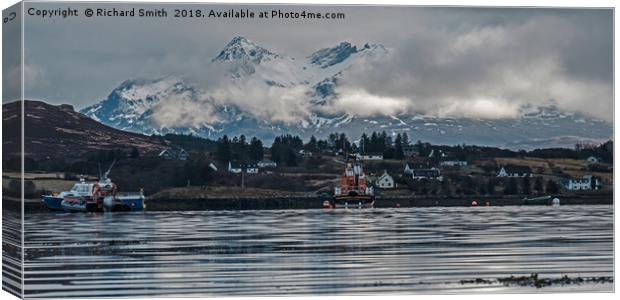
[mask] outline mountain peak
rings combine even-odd
[[[260,46],[248,39],[242,36],[235,36],[212,61],[249,61],[258,64],[262,62],[271,60],[279,57],[278,55]]]
[[[309,58],[312,64],[318,65],[322,68],[326,68],[333,65],[337,64],[343,61],[353,54],[357,53],[358,51],[357,47],[346,41],[341,42],[341,43],[334,47],[321,49],[313,53]]]

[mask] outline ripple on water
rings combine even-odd
[[[612,291],[613,284],[588,284],[537,288],[497,284],[460,284],[461,280],[481,278],[492,279],[535,273],[548,277],[575,276],[613,276],[613,206],[564,206],[559,208],[543,207],[416,208],[356,210],[273,210],[249,211],[157,212],[105,214],[35,214],[26,216],[25,281],[27,297],[89,297],[162,295],[166,296],[320,294],[417,293],[459,293],[541,291]]]

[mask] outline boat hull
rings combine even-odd
[[[61,203],[62,209],[69,212],[99,212],[103,211],[102,203],[97,202],[87,198],[80,198],[66,197]]]
[[[339,196],[334,197],[333,206],[335,208],[373,208],[375,200],[373,196],[367,195],[353,195],[355,196],[347,195]]]
[[[114,199],[111,201],[104,199],[104,207],[106,211],[117,212],[142,211],[145,209],[144,197],[120,197]]]
[[[44,195],[41,200],[43,205],[45,205],[49,210],[54,211],[62,211],[64,210],[61,204],[63,200],[63,197],[61,197],[50,195]]]

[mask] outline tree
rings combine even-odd
[[[226,134],[222,138],[218,139],[217,144],[216,156],[219,162],[229,162],[231,159],[231,149],[230,142]]]
[[[528,195],[530,195],[531,191],[531,186],[529,177],[524,177],[522,181],[522,188],[523,194]]]
[[[394,158],[397,159],[402,159],[404,158],[403,145],[403,138],[401,134],[399,133],[398,133],[395,140],[394,145]]]
[[[318,151],[318,144],[317,140],[315,136],[311,136],[308,143],[304,146],[305,149],[309,151],[314,152]]]
[[[492,195],[495,194],[496,186],[497,184],[496,179],[492,178],[488,180],[487,185],[487,190],[488,194]]]
[[[543,193],[543,182],[542,177],[537,177],[534,184],[534,189],[538,195]]]
[[[558,193],[559,189],[559,188],[556,182],[550,179],[547,182],[546,189],[546,193],[550,194],[554,194]]]
[[[406,132],[403,132],[402,135],[402,144],[405,146],[409,145],[409,138]]]
[[[255,137],[253,137],[250,142],[248,155],[252,161],[258,161],[262,159],[264,155],[262,141],[261,141]]]
[[[514,178],[510,178],[508,181],[508,182],[504,189],[504,194],[507,195],[513,195],[518,193],[518,184],[516,179]]]

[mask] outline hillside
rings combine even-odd
[[[24,137],[25,155],[27,159],[38,160],[59,158],[68,159],[81,159],[90,154],[105,151],[118,149],[128,152],[135,148],[143,155],[156,155],[159,151],[169,148],[158,138],[118,130],[100,123],[76,111],[69,105],[51,105],[41,101],[26,100],[24,109],[25,113],[24,124],[25,128]],[[4,137],[3,142],[4,160],[19,156],[19,137],[13,133],[19,132],[20,122],[20,107],[19,102],[3,104],[3,117]]]

